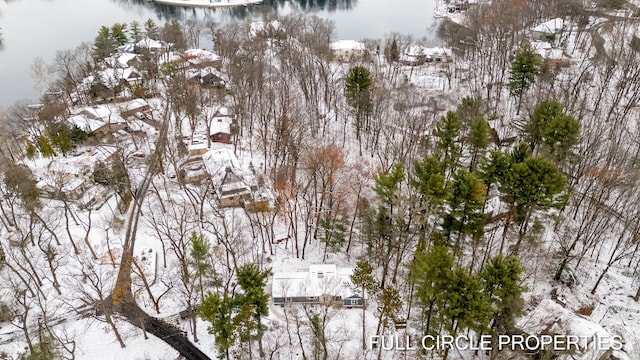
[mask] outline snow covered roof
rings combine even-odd
[[[113,56],[106,58],[105,59],[105,63],[109,66],[114,67],[125,68],[130,66],[129,62],[134,59],[139,55],[132,53],[123,53],[121,54],[117,54]]]
[[[67,119],[69,123],[76,126],[80,129],[86,132],[94,132],[101,128],[101,127],[105,125],[104,121],[89,118],[85,115],[79,114],[80,115],[75,115]]]
[[[210,125],[210,135],[214,135],[220,133],[229,134],[231,133],[230,128],[230,123],[224,118],[214,118]]]
[[[134,111],[145,108],[145,107],[150,106],[149,105],[146,100],[139,98],[118,104],[122,112],[129,112]]]
[[[161,42],[156,40],[146,37],[136,43],[136,47],[147,48],[153,50],[157,50],[162,49],[163,45]]]
[[[220,183],[217,190],[219,198],[231,197],[240,195],[249,194],[251,193],[251,188],[243,178],[239,175],[235,173],[231,167],[227,167],[225,170],[225,174]]]
[[[214,180],[217,179],[222,180],[226,168],[230,167],[233,169],[241,169],[238,158],[229,150],[225,148],[220,149],[211,149],[203,155],[203,161],[208,172]]]
[[[550,20],[549,20],[540,24],[536,26],[531,30],[534,32],[538,32],[548,34],[554,34],[562,30],[564,25],[563,19],[559,18],[555,18]]]
[[[222,60],[221,57],[214,53],[203,49],[189,49],[184,52],[185,59],[190,63],[196,65],[200,64],[213,62]]]
[[[200,150],[207,149],[208,147],[208,145],[206,141],[194,141],[189,144],[188,145],[188,149],[190,152]]]
[[[335,264],[315,264],[310,266],[308,271],[288,272],[282,272],[274,273],[272,284],[272,297],[313,297],[325,295],[340,296],[344,298],[354,295],[350,277],[353,273],[353,268],[337,268]]]
[[[119,123],[125,121],[118,115],[117,110],[105,105],[97,105],[95,106],[90,106],[81,108],[74,111],[76,114],[80,114],[92,119],[107,121],[111,123]]]
[[[224,107],[220,107],[217,111],[216,114],[220,116],[230,116],[232,115],[231,110],[226,107],[222,106]]]
[[[118,47],[117,50],[124,53],[134,53],[136,44],[132,43],[127,43]]]
[[[188,69],[186,72],[186,76],[189,80],[195,77],[204,78],[207,76],[212,75],[216,77],[222,81],[226,81],[224,76],[221,72],[214,68],[210,66],[209,66],[199,69]]]
[[[577,346],[581,348],[572,355],[572,359],[600,359],[602,355],[606,352],[607,347],[602,345],[611,345],[611,336],[617,334],[611,334],[600,325],[577,315],[550,299],[543,299],[535,309],[517,321],[517,327],[525,332],[529,334],[563,334],[576,336],[586,340],[586,342],[581,340]],[[594,346],[595,342],[600,341],[595,338],[603,339],[603,343]]]
[[[97,106],[80,108],[73,111],[77,114],[67,119],[69,123],[76,126],[84,131],[94,132],[103,127],[110,124],[114,125],[124,123],[125,121],[119,114],[109,107],[102,105]]]
[[[351,40],[341,40],[334,42],[330,43],[330,48],[333,50],[355,50],[364,51],[365,49],[365,44],[357,41]]]

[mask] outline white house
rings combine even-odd
[[[346,268],[339,268],[334,264],[312,264],[307,271],[285,272],[278,272],[273,274],[272,289],[272,295],[273,303],[277,305],[294,304],[318,304],[351,307],[360,307],[364,304],[361,296],[357,294],[352,285],[351,278],[354,269],[350,267]]]
[[[362,59],[366,54],[366,48],[364,43],[351,40],[342,40],[330,43],[330,48],[335,59],[339,61],[343,61],[358,60]]]

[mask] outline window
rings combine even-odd
[[[292,302],[292,298],[290,297],[286,297],[285,300],[285,302]]]
[[[353,298],[351,299],[350,300],[350,305],[359,305],[360,301],[361,300],[357,298]]]

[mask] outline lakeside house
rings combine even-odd
[[[453,54],[451,49],[447,48],[435,47],[431,48],[420,45],[415,45],[407,48],[400,54],[400,62],[407,65],[420,65],[433,62],[440,63],[447,63],[453,60]]]
[[[352,40],[341,40],[334,42],[330,43],[330,48],[333,56],[335,60],[346,62],[351,61],[355,61],[362,60],[366,54],[366,48],[364,43]]]
[[[274,304],[283,306],[289,304],[322,305],[351,308],[364,306],[364,299],[354,291],[351,279],[353,267],[339,268],[334,264],[312,264],[307,271],[285,272],[278,272],[273,274],[272,289],[272,299]]]
[[[125,128],[126,126],[126,122],[120,115],[116,109],[105,105],[98,105],[96,106],[86,107],[75,109],[74,113],[71,117],[67,118],[67,122],[78,127],[85,132],[102,133],[112,133]]]

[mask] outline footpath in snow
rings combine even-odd
[[[261,3],[264,0],[153,0],[154,2],[164,4],[181,6],[200,7],[223,7],[244,6]]]

